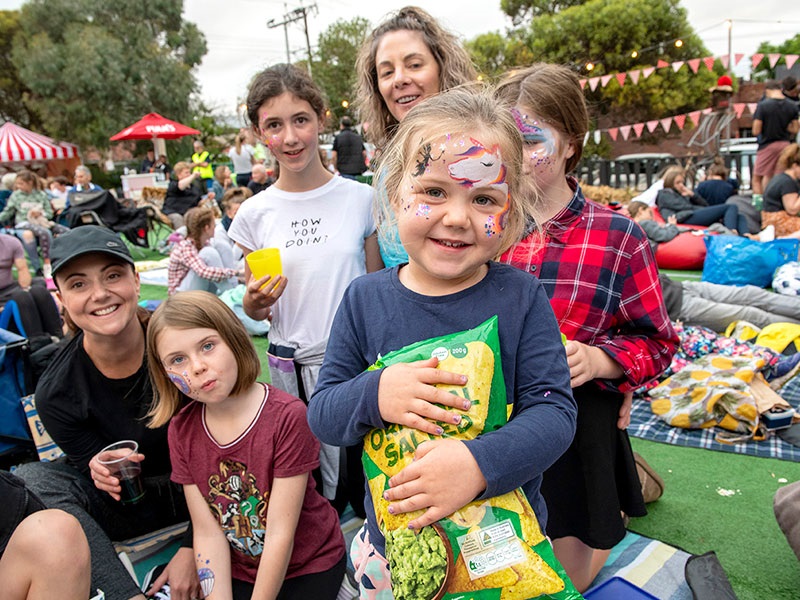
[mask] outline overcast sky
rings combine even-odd
[[[362,16],[375,25],[387,14],[410,3],[422,6],[447,27],[465,39],[491,31],[504,31],[511,21],[501,12],[499,0],[478,1],[474,0],[305,0],[224,0],[184,0],[185,18],[196,23],[206,36],[208,51],[197,72],[202,97],[211,106],[226,114],[233,114],[238,104],[245,95],[248,82],[254,73],[273,63],[286,61],[286,45],[283,27],[268,28],[267,21],[282,22],[286,14],[303,5],[316,7],[316,11],[309,10],[308,33],[312,49],[320,33],[337,20]],[[728,31],[725,20],[732,19],[732,51],[750,56],[762,41],[780,43],[800,31],[800,4],[789,0],[682,0],[681,4],[688,10],[689,22],[700,36],[711,53],[717,56],[728,53]],[[302,24],[300,20],[288,25],[289,48],[292,60],[299,60],[306,55],[306,42]],[[0,0],[0,9],[17,8],[23,3],[19,0]],[[737,73],[742,76],[749,71],[745,60],[739,66]]]

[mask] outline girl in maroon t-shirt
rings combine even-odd
[[[147,344],[148,363],[157,398],[149,414],[153,428],[169,422],[169,441],[173,481],[183,484],[194,530],[194,548],[199,577],[207,599],[277,598],[282,599],[335,599],[345,574],[344,542],[335,509],[317,491],[310,472],[319,465],[319,443],[308,428],[304,403],[276,388],[256,381],[260,368],[259,358],[242,323],[222,301],[210,293],[194,291],[175,294],[159,306],[150,321]]]

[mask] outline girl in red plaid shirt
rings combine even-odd
[[[621,513],[642,517],[646,512],[627,431],[632,390],[660,375],[669,364],[679,342],[665,310],[656,265],[645,234],[631,219],[585,199],[576,180],[568,176],[580,159],[589,116],[577,76],[564,66],[537,64],[507,76],[497,92],[509,102],[526,146],[527,170],[542,191],[538,214],[545,215],[539,230],[531,227],[528,235],[503,255],[503,260],[538,277],[546,289],[563,334],[568,338],[566,349],[573,391],[578,407],[577,433],[568,451],[545,473],[542,490],[549,512],[547,532],[553,541],[555,553],[579,591],[587,589],[607,559],[611,549],[626,535]]]

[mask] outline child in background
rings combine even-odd
[[[214,236],[215,222],[213,210],[207,207],[196,207],[188,210],[185,216],[187,232],[186,238],[176,244],[171,251],[168,266],[168,294],[172,295],[178,291],[201,290],[216,293],[237,286],[239,271],[231,264],[226,265],[217,249],[208,243]]]
[[[233,242],[228,235],[228,231],[236,214],[242,203],[253,195],[251,191],[246,187],[236,187],[226,191],[222,199],[222,217],[215,227],[213,242],[214,247],[219,251],[223,259],[223,263],[227,265],[232,264],[237,266],[243,268],[243,255],[240,247]]]
[[[695,190],[697,194],[706,200],[710,206],[725,204],[728,198],[738,192],[738,187],[734,184],[735,180],[728,179],[729,171],[720,157],[715,157],[713,164],[708,168],[706,179],[698,184]]]
[[[364,372],[379,356],[419,341],[472,328],[498,314],[499,334],[507,401],[514,408],[508,423],[500,429],[466,442],[443,438],[421,444],[415,451],[415,462],[392,479],[386,495],[395,514],[428,509],[408,526],[416,530],[447,516],[477,498],[490,498],[522,486],[544,529],[547,514],[539,490],[543,471],[566,449],[574,433],[575,406],[570,393],[568,369],[558,329],[545,294],[537,279],[491,260],[519,238],[525,218],[522,205],[514,200],[521,195],[521,143],[509,110],[487,94],[460,89],[433,97],[407,114],[382,160],[402,243],[409,253],[409,263],[359,278],[350,285],[336,315],[318,385],[310,403],[308,416],[312,431],[323,441],[335,445],[357,445],[370,430],[400,424],[436,436],[442,433],[435,421],[458,424],[461,418],[446,407],[469,409],[469,402],[435,387],[436,383],[464,385],[465,376],[436,369],[437,358]],[[383,538],[368,494],[364,504],[369,517],[350,548],[363,598],[392,598]]]
[[[358,276],[381,268],[372,210],[373,194],[369,186],[335,176],[322,165],[318,137],[325,124],[325,105],[322,93],[307,73],[291,65],[276,65],[256,75],[250,87],[247,101],[248,117],[256,134],[265,142],[280,166],[279,176],[274,184],[241,206],[228,232],[231,239],[238,243],[246,257],[252,251],[267,247],[277,247],[280,251],[283,275],[270,274],[257,280],[251,277],[249,265],[245,265],[247,288],[243,303],[246,314],[259,322],[271,316],[269,356],[271,380],[274,385],[306,401],[313,392],[326,347],[334,313],[348,284]],[[335,499],[340,464],[339,449],[323,447],[322,472],[322,492],[330,500]],[[363,482],[359,481],[353,486],[361,490]]]
[[[661,224],[655,221],[652,208],[643,202],[633,201],[628,204],[628,213],[632,219],[640,225],[645,232],[654,254],[658,244],[670,241],[685,231],[691,231],[687,228],[678,228],[675,215],[669,216],[666,224]]]
[[[548,534],[553,541],[554,552],[579,591],[587,589],[611,551],[626,533],[620,511],[634,517],[646,514],[627,431],[632,390],[659,376],[670,363],[678,342],[663,302],[656,266],[644,232],[626,217],[586,200],[575,178],[567,176],[579,162],[589,118],[578,77],[565,67],[540,63],[511,74],[501,84],[497,92],[516,107],[512,110],[523,138],[529,176],[541,190],[541,231],[531,231],[503,256],[503,261],[536,275],[548,295],[562,333],[567,337],[566,350],[574,396],[578,407],[577,431],[571,447],[544,475],[542,490],[549,511]]]
[[[345,573],[344,543],[336,512],[316,490],[310,471],[318,465],[319,443],[308,429],[304,403],[280,390],[256,381],[261,368],[255,348],[238,318],[222,301],[207,292],[192,291],[173,295],[160,305],[151,319],[147,343],[148,362],[156,394],[149,425],[156,428],[169,422],[169,443],[173,481],[183,485],[194,533],[194,549],[200,581],[208,600],[263,598],[334,600]]]

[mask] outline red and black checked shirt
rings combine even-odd
[[[168,266],[168,295],[173,295],[190,270],[196,272],[201,278],[216,282],[222,281],[237,275],[237,271],[233,269],[210,266],[206,264],[200,256],[194,241],[187,238],[177,243],[171,251]]]
[[[577,181],[569,179],[575,193],[568,206],[544,224],[543,232],[530,234],[504,254],[501,261],[534,274],[545,287],[562,333],[569,339],[602,348],[623,368],[625,381],[603,382],[623,392],[636,388],[660,375],[668,366],[678,346],[678,337],[671,324],[664,304],[655,261],[645,234],[634,221],[607,208],[585,199]]]

